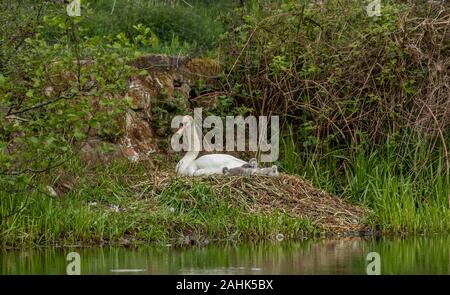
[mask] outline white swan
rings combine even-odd
[[[189,149],[183,158],[177,163],[176,168],[177,174],[188,176],[196,176],[216,174],[223,174],[223,167],[232,168],[241,167],[242,165],[247,164],[247,162],[227,154],[208,154],[196,159],[200,151],[194,147],[200,147],[200,139],[196,129],[193,123],[193,118],[190,116],[184,116],[182,120],[183,126],[176,133],[181,136],[186,129],[189,133],[187,137]]]

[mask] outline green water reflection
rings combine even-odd
[[[355,238],[332,240],[249,244],[239,245],[211,245],[204,247],[183,248],[161,247],[143,247],[135,248],[109,247],[17,250],[0,252],[0,274],[65,274],[67,263],[66,256],[69,252],[76,251],[81,255],[81,274],[88,274],[366,274],[366,255],[370,252],[378,252],[381,257],[381,274],[450,274],[450,237],[429,236],[400,239],[386,238],[371,238],[367,239]]]

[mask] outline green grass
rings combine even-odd
[[[317,186],[337,195],[357,203],[366,205],[373,210],[371,224],[383,232],[390,233],[432,233],[447,232],[450,228],[450,212],[449,205],[450,179],[443,162],[445,157],[442,152],[432,150],[425,139],[416,138],[412,135],[407,133],[402,136],[391,136],[388,141],[377,146],[365,146],[364,144],[349,150],[335,148],[328,152],[305,149],[291,132],[290,136],[285,137],[282,143],[284,150],[281,162],[281,167],[285,172],[299,174],[309,179]]]
[[[88,170],[75,160],[62,169],[67,177],[78,178],[76,188],[62,197],[50,197],[44,184],[24,193],[0,192],[0,214],[4,216],[26,204],[23,211],[0,221],[1,246],[94,244],[107,243],[112,244],[125,242],[153,244],[158,245],[169,243],[181,244],[194,242],[199,244],[209,241],[226,241],[237,242],[273,239],[281,232],[287,240],[320,233],[320,229],[307,219],[292,218],[276,210],[271,213],[249,211],[247,202],[236,204],[227,189],[218,194],[208,182],[200,180],[189,181],[183,178],[174,178],[163,188],[155,186],[148,178],[153,168],[140,164],[118,162],[106,167]],[[431,152],[425,141],[415,139],[409,144],[402,140],[407,137],[394,137],[383,145],[349,150],[337,149],[327,153],[309,151],[300,147],[293,133],[283,138],[280,165],[283,172],[299,174],[312,181],[315,185],[352,202],[366,206],[373,211],[369,224],[384,233],[417,234],[441,233],[450,231],[450,211],[448,207],[448,199],[450,188],[441,153]],[[53,186],[58,174],[53,173],[35,182],[39,184],[48,183]],[[119,212],[114,212],[113,207],[119,208]]]
[[[237,204],[225,189],[219,195],[208,182],[200,180],[189,181],[183,178],[174,178],[163,188],[155,186],[148,178],[151,168],[143,164],[120,162],[93,170],[88,170],[75,160],[61,170],[65,176],[78,178],[76,188],[64,196],[54,197],[49,195],[44,184],[24,193],[0,193],[0,214],[4,216],[26,204],[23,211],[0,221],[1,246],[94,244],[131,242],[160,245],[168,243],[203,243],[209,241],[225,241],[238,242],[274,239],[279,232],[288,240],[319,233],[320,229],[307,219],[292,218],[276,210],[271,213],[249,211],[247,202]],[[315,185],[339,196],[372,209],[370,224],[384,233],[419,234],[448,232],[450,228],[450,211],[448,207],[449,179],[445,172],[442,154],[432,152],[427,156],[423,155],[430,148],[418,140],[409,146],[404,141],[391,141],[377,147],[355,149],[351,152],[337,149],[322,156],[318,153],[302,151],[291,132],[291,136],[283,136],[281,166],[284,172],[299,174],[312,181]],[[58,173],[39,179],[38,184],[48,183],[53,186]],[[113,211],[114,207],[120,208],[118,212]]]
[[[75,161],[72,167],[65,167],[65,174],[76,175],[80,178],[75,190],[62,197],[54,197],[47,195],[45,187],[33,190],[27,199],[26,194],[10,194],[0,193],[0,214],[4,216],[26,203],[25,209],[21,212],[3,220],[0,225],[1,246],[90,244],[109,243],[113,244],[122,242],[126,239],[133,243],[141,242],[158,244],[173,243],[203,243],[207,241],[252,241],[275,239],[279,232],[287,239],[318,233],[318,228],[307,220],[292,218],[275,210],[271,214],[260,212],[250,213],[246,208],[246,204],[236,205],[232,203],[229,195],[217,195],[207,182],[196,181],[189,185],[185,179],[173,179],[170,184],[161,191],[150,183],[146,175],[147,167],[142,164],[136,165],[122,162],[113,164],[106,169],[101,167],[96,171],[88,173]],[[112,210],[115,206],[119,207],[119,213]]]
[[[229,1],[187,1],[191,6],[177,0],[173,5],[167,3],[167,1],[117,0],[113,11],[113,1],[105,0],[89,2],[88,14],[84,24],[90,34],[99,36],[108,35],[116,35],[123,32],[129,37],[134,37],[137,33],[132,26],[140,24],[151,29],[159,39],[161,44],[167,44],[157,48],[147,47],[146,51],[172,54],[185,53],[193,51],[207,51],[215,48],[222,35],[227,30],[224,19],[234,14],[235,2]]]

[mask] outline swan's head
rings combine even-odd
[[[249,164],[251,168],[256,169],[258,165],[257,159],[256,158],[252,158],[249,160]]]
[[[192,126],[193,122],[193,118],[191,116],[187,115],[185,117],[184,115],[181,121],[182,126],[177,130],[176,134],[182,136],[184,131],[185,131],[187,127]]]
[[[229,170],[228,167],[223,167],[222,172],[224,175],[228,175],[229,174]]]
[[[277,166],[275,165],[274,164],[271,168],[271,171],[269,173],[270,176],[277,176],[279,175]]]
[[[187,144],[187,146],[183,146],[184,151],[198,151],[201,147],[198,142],[199,138],[198,133],[198,129],[195,125],[194,120],[191,116],[187,115],[180,118],[182,119],[177,123],[181,125],[180,127],[171,138],[171,143],[172,147],[180,145],[179,141],[182,137],[184,140],[183,145]]]
[[[192,124],[194,120],[192,117],[193,116],[188,115],[184,115],[186,116],[183,116],[182,121],[183,125],[192,125]]]

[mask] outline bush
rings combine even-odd
[[[306,144],[323,147],[354,146],[362,142],[383,143],[388,134],[394,134],[405,128],[440,138],[445,129],[450,127],[448,98],[450,94],[449,84],[450,50],[449,41],[450,7],[448,3],[417,4],[407,5],[399,1],[389,1],[383,4],[382,17],[367,17],[365,1],[326,1],[323,6],[312,4],[298,4],[302,1],[287,1],[283,5],[266,4],[262,6],[259,15],[248,15],[245,23],[228,35],[224,45],[228,68],[229,91],[239,97],[238,103],[253,106],[256,113],[265,114],[278,114],[298,127]]]
[[[87,136],[94,135],[113,140],[121,135],[119,115],[126,110],[128,103],[125,99],[126,82],[135,69],[128,65],[129,61],[136,53],[136,44],[126,38],[123,34],[113,38],[85,37],[79,24],[82,19],[66,16],[61,10],[41,2],[33,9],[23,3],[4,7],[6,12],[3,16],[11,21],[4,29],[8,35],[1,35],[8,40],[13,40],[16,33],[11,27],[15,19],[35,19],[31,22],[26,22],[30,27],[22,30],[30,33],[21,36],[19,41],[1,44],[8,56],[2,56],[0,79],[0,176],[0,188],[7,193],[20,193],[20,189],[29,189],[40,185],[37,175],[46,172],[70,159],[77,150],[81,148]],[[50,43],[43,35],[51,30],[58,41]],[[47,9],[44,18],[38,6]],[[30,11],[39,14],[33,16]],[[37,27],[36,22],[43,25]]]

